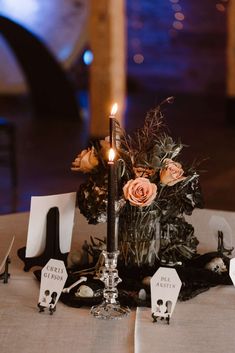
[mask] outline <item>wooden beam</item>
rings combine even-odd
[[[227,92],[228,96],[232,96],[235,97],[235,0],[230,0],[229,4],[228,5],[227,26]]]
[[[230,0],[228,4],[227,21],[227,39],[226,58],[227,62],[226,75],[226,114],[227,120],[231,123],[235,124],[235,0]]]
[[[90,133],[91,137],[103,137],[108,135],[108,119],[112,105],[116,102],[118,103],[118,112],[116,116],[123,126],[123,116],[125,109],[126,83],[126,41],[125,18],[125,0],[91,0],[89,22],[89,38],[90,48],[95,56],[90,69],[90,85],[89,89],[90,93]]]

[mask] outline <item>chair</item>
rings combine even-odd
[[[14,123],[9,121],[8,119],[1,117],[0,118],[0,167],[9,167],[10,171],[12,188],[13,186],[14,190],[17,186],[18,182],[17,168],[16,153],[16,138],[15,127]]]

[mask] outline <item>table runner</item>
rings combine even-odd
[[[152,322],[151,313],[151,308],[137,308],[135,334],[135,353],[163,352],[172,353],[212,353],[233,352],[235,345],[235,336],[234,332],[235,320],[235,288],[232,286],[218,286],[186,302],[179,302],[176,306],[169,325],[164,321]]]

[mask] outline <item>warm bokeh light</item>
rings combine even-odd
[[[142,64],[144,61],[144,56],[141,54],[135,54],[133,57],[133,61],[137,64]]]
[[[179,21],[183,21],[185,18],[184,14],[181,12],[176,12],[174,16],[175,16],[175,19]]]
[[[173,4],[172,7],[173,10],[177,12],[180,12],[182,9],[181,5],[177,4]]]
[[[172,9],[175,13],[174,14],[175,21],[173,21],[172,25],[172,29],[168,32],[169,34],[172,38],[176,36],[178,30],[182,30],[183,28],[184,27],[182,22],[185,18],[185,16],[183,12],[182,11],[182,7],[179,3],[179,0],[170,0],[170,1],[172,4]]]
[[[183,25],[182,22],[178,21],[174,21],[172,25],[173,27],[174,28],[178,30],[182,30],[183,29]]]

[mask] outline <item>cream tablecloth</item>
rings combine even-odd
[[[111,320],[105,321],[93,318],[86,308],[77,309],[68,307],[59,302],[56,313],[51,317],[47,312],[39,313],[37,307],[39,292],[39,284],[35,279],[32,272],[23,272],[23,264],[16,254],[18,248],[25,246],[26,241],[29,213],[22,213],[3,216],[0,217],[0,253],[1,259],[12,236],[15,235],[15,242],[11,253],[10,278],[8,285],[0,281],[0,353],[37,353],[41,352],[50,353],[73,353],[77,352],[88,353],[98,352],[137,353],[161,352],[174,353],[208,353],[233,352],[235,344],[235,337],[233,330],[235,323],[235,288],[231,286],[219,286],[211,289],[186,302],[179,302],[176,306],[169,326],[161,322],[157,323],[152,323],[150,308],[140,308],[132,311],[129,317],[115,321]],[[209,226],[209,222],[212,215],[218,215],[224,217],[234,231],[235,229],[235,213],[210,210],[195,210],[189,222],[195,226],[195,232],[200,242],[198,251],[203,252],[215,250],[217,246],[216,238]],[[91,236],[103,236],[106,229],[105,225],[91,226],[87,224],[85,219],[76,212],[72,248],[80,247],[84,238]],[[235,234],[233,240],[235,244]]]

